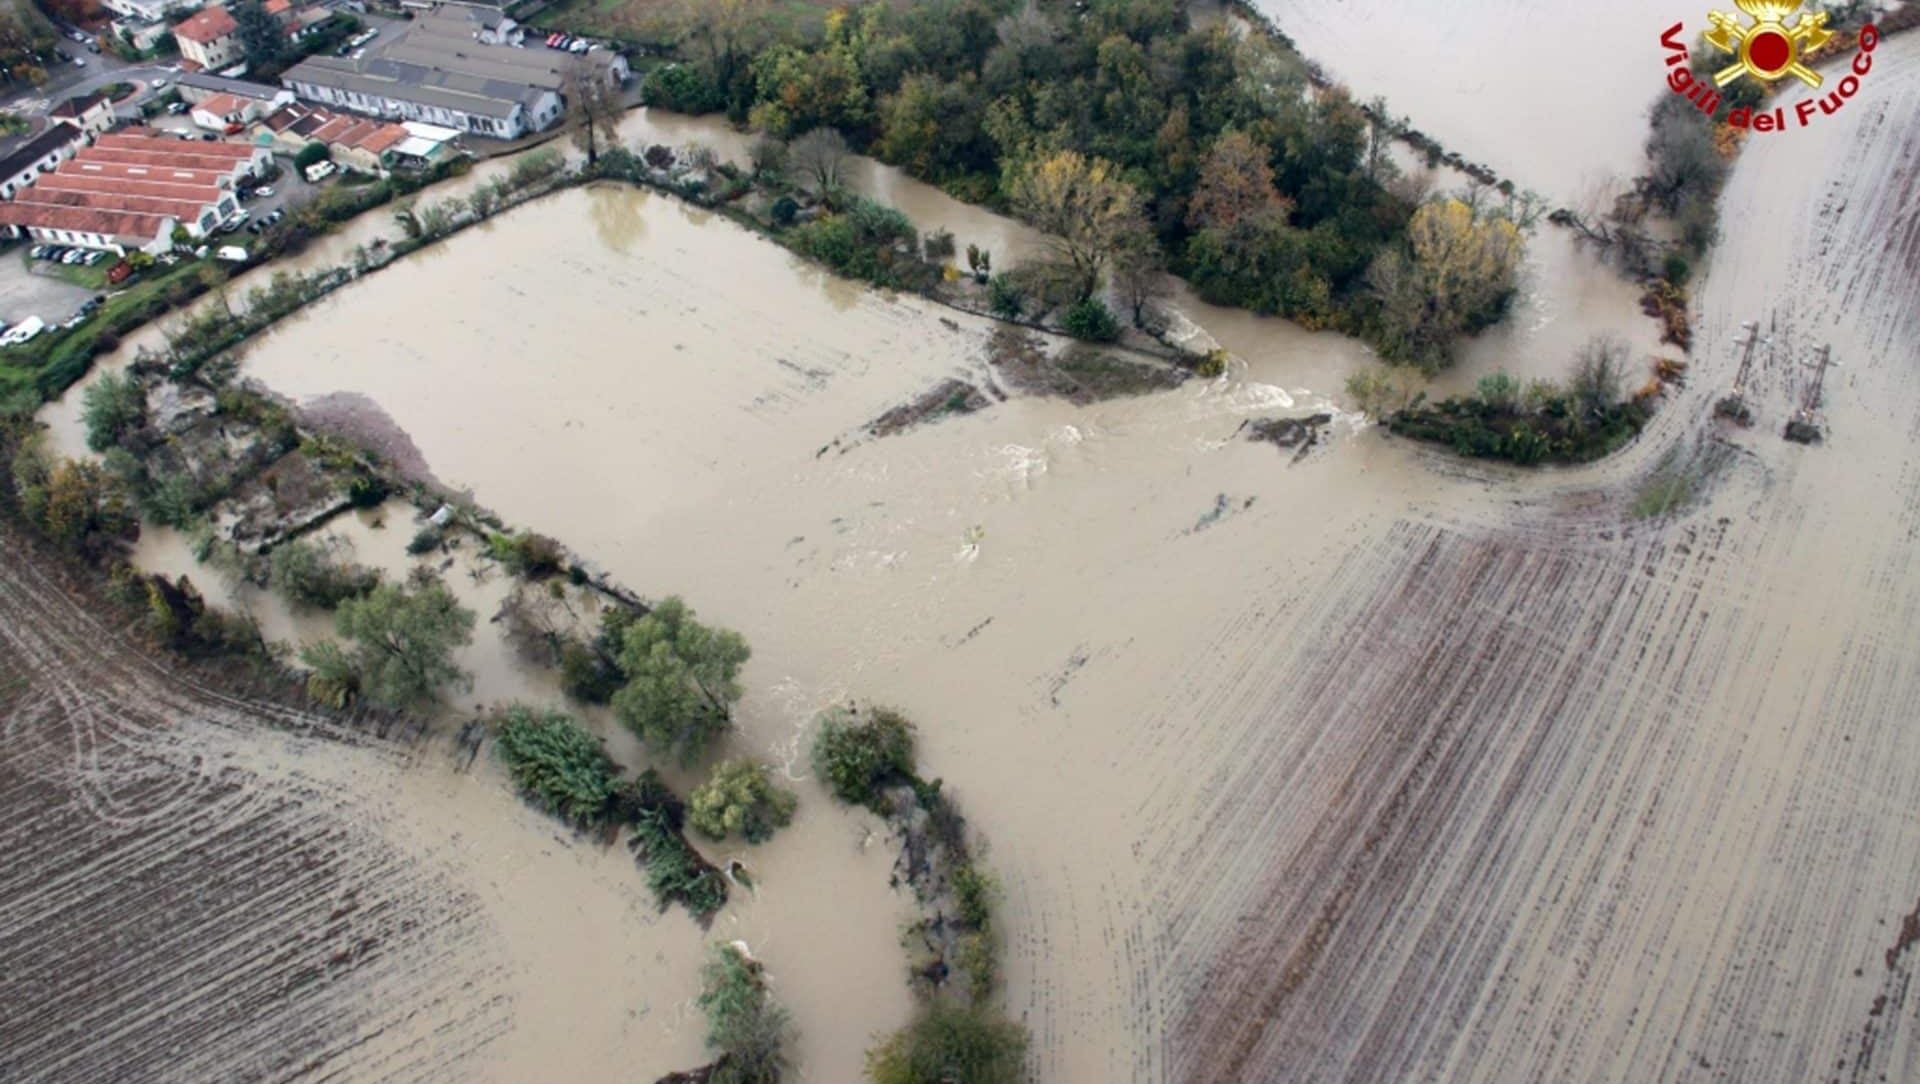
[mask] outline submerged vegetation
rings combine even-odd
[[[786,1049],[793,1031],[789,1013],[775,1001],[765,981],[763,968],[736,944],[712,944],[701,972],[702,989],[696,1003],[707,1020],[706,1044],[720,1055],[706,1078],[707,1084],[776,1084],[791,1065]]]
[[[1464,456],[1505,460],[1522,465],[1587,462],[1606,456],[1634,438],[1652,414],[1648,398],[1642,394],[1623,400],[1627,349],[1619,340],[1600,337],[1583,348],[1566,385],[1537,380],[1524,386],[1502,371],[1481,379],[1475,395],[1429,404],[1406,383],[1382,373],[1358,373],[1349,383],[1349,393],[1365,408],[1380,414],[1393,433],[1446,446]]]
[[[496,728],[494,748],[522,797],[578,829],[587,830],[603,824],[614,814],[619,788],[619,769],[600,742],[565,713],[517,705],[508,709]]]

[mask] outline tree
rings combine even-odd
[[[589,829],[602,822],[613,812],[620,771],[599,740],[564,713],[516,705],[507,709],[495,732],[495,753],[504,763],[518,791],[527,800],[578,829]]]
[[[688,822],[714,840],[720,840],[737,833],[751,843],[760,843],[770,839],[776,830],[790,823],[797,803],[797,796],[773,784],[765,765],[736,758],[719,764],[710,779],[691,793],[688,804]]]
[[[617,125],[622,106],[619,95],[607,79],[597,72],[591,60],[582,55],[570,64],[565,75],[562,91],[567,110],[565,123],[572,143],[586,154],[589,169],[596,167],[602,142],[611,143],[617,141]]]
[[[1445,199],[1423,205],[1408,223],[1409,250],[1385,253],[1369,271],[1369,281],[1381,302],[1379,344],[1382,355],[1390,360],[1408,362],[1430,372],[1450,363],[1452,343],[1460,334],[1478,331],[1498,320],[1512,294],[1524,242],[1516,225],[1501,216],[1478,215],[1460,199]]]
[[[618,664],[627,681],[612,700],[615,715],[641,738],[662,751],[676,751],[687,764],[704,752],[731,724],[731,709],[742,693],[736,679],[739,668],[750,656],[749,648],[737,632],[701,625],[681,599],[672,596],[624,628]]]
[[[39,523],[45,535],[68,552],[87,557],[97,556],[108,542],[128,534],[136,524],[136,517],[122,485],[101,464],[85,461],[67,460],[54,467],[46,477],[44,502]]]
[[[291,52],[284,29],[275,17],[267,12],[260,0],[233,0],[227,5],[236,25],[236,33],[251,74],[258,78],[275,74]]]
[[[144,425],[146,413],[146,397],[144,389],[124,372],[106,372],[84,390],[82,400],[88,447],[95,452],[104,452],[120,443],[124,438]]]
[[[1600,418],[1621,400],[1629,348],[1623,340],[1608,334],[1591,338],[1580,350],[1569,386],[1571,397],[1583,418]]]
[[[377,571],[339,559],[330,548],[306,539],[293,539],[276,546],[269,555],[269,583],[297,605],[327,609],[335,608],[344,600],[366,594],[379,584],[380,577]]]
[[[1047,235],[1049,244],[1070,264],[1078,280],[1080,298],[1091,296],[1099,281],[1100,273],[1125,237],[1144,228],[1138,195],[1133,186],[1120,178],[1118,167],[1101,158],[1087,158],[1075,151],[1063,151],[1013,169],[1007,190],[1015,210]]]
[[[1277,190],[1274,172],[1267,160],[1267,152],[1242,131],[1225,132],[1210,148],[1201,167],[1199,180],[1188,208],[1187,224],[1196,229],[1214,229],[1232,233],[1244,223],[1262,227],[1275,223],[1284,224],[1292,209],[1289,201]]]
[[[929,1007],[915,1022],[887,1037],[867,1054],[867,1073],[873,1084],[1019,1084],[1024,1078],[1024,1062],[1028,1039],[1025,1029],[1015,1022],[999,1018],[986,1009],[937,1003]]]
[[[914,743],[912,726],[903,716],[887,708],[877,708],[864,718],[850,710],[835,710],[822,714],[811,752],[812,767],[839,801],[873,807],[878,803],[880,788],[892,781],[911,778],[914,771]]]
[[[433,701],[443,686],[468,680],[452,661],[453,652],[471,641],[474,613],[460,605],[442,583],[433,580],[415,590],[384,583],[363,596],[342,602],[335,615],[336,632],[348,646],[337,654],[312,643],[302,648],[301,658],[316,669],[345,657],[360,692],[372,701],[391,707],[409,707]]]
[[[702,969],[702,991],[696,1002],[708,1020],[707,1045],[722,1055],[712,1075],[707,1078],[708,1084],[777,1084],[790,1064],[784,1048],[793,1030],[786,1010],[774,1001],[766,986],[760,965],[732,944],[714,944]]]
[[[816,195],[823,195],[841,186],[843,165],[850,152],[845,139],[838,130],[830,128],[815,128],[795,139],[788,148],[787,161],[792,168],[811,181]]]

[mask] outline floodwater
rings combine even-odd
[[[1526,473],[1461,463],[1388,439],[1347,414],[1304,459],[1235,436],[1243,420],[1339,408],[1342,381],[1370,359],[1351,341],[1182,301],[1184,313],[1237,357],[1226,378],[1086,407],[1023,397],[878,441],[861,424],[948,376],[983,378],[990,324],[831,279],[721,219],[624,187],[577,190],[516,211],[319,304],[252,345],[246,372],[293,398],[365,394],[409,433],[435,474],[515,522],[556,535],[644,594],[676,593],[753,644],[736,748],[792,765],[814,711],[853,695],[895,704],[921,723],[922,765],[957,797],[1006,885],[1007,1005],[1034,1030],[1034,1067],[1044,1080],[1904,1080],[1920,1074],[1909,916],[1919,893],[1920,669],[1910,643],[1920,599],[1908,549],[1918,509],[1920,279],[1920,38],[1887,43],[1866,96],[1821,129],[1747,147],[1724,200],[1728,237],[1699,282],[1695,368],[1636,446],[1591,469]],[[866,1039],[908,1011],[884,872],[862,825],[803,781],[802,821],[758,855],[762,895],[721,918],[749,924],[802,1028],[807,1079],[851,1080]],[[1547,244],[1526,305],[1539,316],[1470,348],[1460,382],[1491,366],[1533,374],[1595,329],[1644,336],[1627,292]],[[506,1033],[460,1069],[471,1079],[514,1080],[537,1051],[544,1071],[582,1075],[620,1055],[688,1062],[687,1036],[642,1019],[556,1039],[528,962]],[[1454,140],[1443,63],[1381,73],[1380,87],[1450,146],[1558,195],[1586,167],[1535,129],[1479,121],[1485,150]],[[1718,437],[1708,410],[1733,380],[1732,335],[1749,318],[1771,330],[1751,384],[1758,426]],[[1827,382],[1825,447],[1787,445],[1777,433],[1808,386],[1801,358],[1823,342],[1846,367]],[[1309,52],[1360,86],[1379,38],[1300,19],[1279,13]],[[1593,113],[1596,164],[1639,142],[1641,108],[1583,86],[1566,108]],[[1673,463],[1703,463],[1690,506],[1664,520],[1631,514],[1640,479]],[[1474,26],[1514,43],[1552,17],[1491,5],[1447,16],[1467,53]],[[518,960],[564,959],[592,937],[498,920]],[[517,883],[533,910],[637,889]],[[665,953],[659,986],[689,995],[690,928]],[[1502,61],[1568,80],[1542,50]]]
[[[1581,8],[1501,0],[1449,5],[1443,15],[1420,14],[1389,0],[1255,0],[1255,6],[1362,101],[1384,95],[1389,109],[1468,160],[1488,165],[1523,188],[1538,190],[1559,205],[1574,205],[1595,185],[1625,183],[1641,172],[1646,112],[1665,85],[1665,56],[1659,37],[1676,21],[1687,23],[1690,37],[1704,29],[1707,6],[1643,0]]]

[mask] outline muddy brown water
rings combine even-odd
[[[981,375],[988,324],[832,280],[729,224],[662,198],[613,187],[575,191],[515,212],[316,306],[253,345],[247,371],[290,397],[366,394],[408,432],[434,473],[515,521],[556,534],[644,593],[674,591],[754,644],[737,744],[807,774],[798,753],[817,708],[855,694],[895,703],[921,722],[924,766],[954,790],[1006,882],[1007,1006],[1035,1031],[1033,1065],[1043,1080],[1899,1080],[1920,1074],[1910,960],[1898,933],[1919,894],[1916,585],[1907,548],[1916,512],[1920,274],[1920,48],[1909,38],[1881,52],[1873,90],[1827,127],[1746,149],[1724,200],[1727,239],[1700,282],[1695,370],[1636,447],[1595,468],[1527,473],[1457,463],[1393,441],[1339,411],[1341,381],[1369,358],[1352,342],[1183,301],[1183,312],[1238,359],[1226,378],[1090,407],[1023,398],[882,440],[860,439],[864,422],[948,377]],[[749,906],[761,952],[801,1021],[806,1079],[850,1080],[867,1037],[907,1011],[883,869],[863,824],[804,783],[801,824],[754,857],[775,871]],[[690,996],[697,931],[626,931],[628,960],[658,952],[639,1022],[584,1007],[590,1027],[556,1028],[544,1000],[564,990],[543,962],[588,955],[596,934],[533,920],[565,907],[609,908],[644,891],[623,858],[561,851],[576,880],[512,882],[519,901],[468,909],[508,962],[498,1035],[457,1065],[465,1078],[511,1080],[520,1068],[690,1063],[698,1041],[655,1015]],[[368,770],[397,815],[368,827],[379,846],[425,847],[496,890],[492,844],[435,853],[431,825],[465,815],[466,777]],[[1570,256],[1544,255],[1581,285],[1537,292],[1553,320],[1508,331],[1577,341],[1593,328],[1633,328],[1631,299]],[[1639,478],[1712,438],[1733,452],[1679,516],[1646,522],[1629,514]],[[1772,331],[1753,386],[1758,426],[1716,438],[1707,411],[1733,377],[1732,337],[1747,318]],[[1846,367],[1827,382],[1828,444],[1804,450],[1776,435],[1808,382],[1798,360],[1826,341]],[[1234,436],[1242,420],[1334,411],[1329,438],[1304,461]],[[550,828],[493,792],[499,846],[519,854]],[[1342,75],[1365,50],[1283,20]],[[1488,159],[1526,165],[1532,143],[1495,124]],[[1528,364],[1496,341],[1475,346],[1465,370]],[[1638,143],[1639,105],[1602,123],[1608,141]],[[1421,125],[1455,146],[1443,107]]]

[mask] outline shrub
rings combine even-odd
[[[518,792],[530,802],[580,830],[603,823],[612,811],[618,786],[619,769],[605,751],[600,741],[562,712],[537,710],[517,705],[507,710],[496,732],[495,752],[505,764]]]
[[[1515,378],[1503,371],[1499,371],[1483,377],[1477,382],[1477,395],[1481,402],[1491,409],[1498,410],[1511,410],[1517,402],[1520,392],[1520,384]]]
[[[658,798],[661,791],[671,796],[650,769],[643,775],[637,788],[642,806],[633,817],[634,847],[642,858],[645,880],[662,908],[678,901],[696,917],[703,919],[718,911],[727,901],[725,877],[696,853],[680,834],[673,809]]]
[[[525,532],[518,535],[494,534],[490,536],[488,548],[489,556],[505,565],[513,574],[536,579],[559,573],[564,561],[564,550],[556,540],[536,533]]]
[[[1678,252],[1669,252],[1665,258],[1663,264],[1663,273],[1666,280],[1676,286],[1685,286],[1690,278],[1690,264],[1684,255]]]
[[[905,718],[890,709],[877,708],[863,721],[851,711],[831,711],[822,715],[811,753],[812,766],[838,800],[877,809],[881,787],[891,782],[912,779],[914,771],[913,728]]]
[[[606,704],[620,687],[621,676],[617,666],[603,653],[576,640],[569,640],[561,646],[560,665],[563,691],[569,696],[587,703]]]
[[[440,527],[428,523],[418,531],[408,543],[407,553],[414,556],[420,556],[439,548],[444,540],[444,535]]]
[[[733,945],[712,945],[702,972],[702,991],[696,1002],[708,1020],[706,1043],[723,1057],[707,1084],[776,1084],[789,1066],[784,1048],[791,1029],[788,1013],[771,998],[758,965]]]
[[[790,197],[782,196],[771,207],[771,218],[776,225],[784,228],[792,226],[796,220],[800,209],[798,203]]]
[[[970,860],[956,867],[951,877],[956,897],[960,920],[968,926],[982,930],[990,928],[993,904],[998,894],[998,886],[991,873],[983,870]]]
[[[1204,378],[1213,379],[1224,375],[1227,370],[1229,354],[1225,349],[1216,349],[1209,352],[1195,364],[1195,373]]]
[[[1121,328],[1116,318],[1103,302],[1096,298],[1086,298],[1074,304],[1063,317],[1062,326],[1068,334],[1087,341],[1111,342],[1119,339]]]
[[[989,281],[989,302],[993,312],[1004,319],[1017,320],[1022,316],[1025,305],[1024,289],[1014,277],[1005,272],[992,277]]]
[[[939,229],[926,234],[923,239],[923,250],[926,260],[939,262],[952,258],[956,251],[956,239],[950,230]]]
[[[367,594],[380,583],[378,571],[337,559],[326,547],[307,539],[294,539],[275,547],[269,555],[269,583],[298,605],[332,610],[348,599]]]
[[[720,840],[737,833],[752,844],[769,840],[777,829],[790,823],[797,803],[795,794],[775,786],[764,765],[744,760],[729,760],[719,765],[710,779],[691,793],[687,812],[688,822],[712,839]]]
[[[642,85],[643,99],[647,104],[661,106],[677,112],[697,115],[716,111],[724,106],[724,98],[700,67],[689,64],[670,63],[655,69],[649,73]]]
[[[981,1007],[966,1008],[937,1003],[909,1026],[885,1038],[867,1054],[867,1074],[874,1084],[1019,1084],[1024,1078],[1024,1060],[1029,1039],[1024,1028]]]

